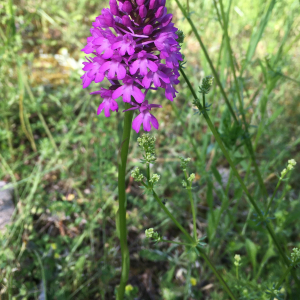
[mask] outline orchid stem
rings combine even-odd
[[[119,219],[119,236],[121,248],[122,258],[122,267],[120,284],[118,290],[117,296],[117,300],[123,300],[124,297],[125,287],[128,280],[130,263],[129,256],[129,252],[127,242],[126,212],[126,205],[127,205],[125,189],[125,183],[126,167],[128,152],[131,130],[132,121],[133,115],[133,111],[125,111],[124,122],[123,135],[121,144],[120,155],[118,161],[118,167],[119,165],[118,174],[118,183],[119,205],[119,212],[117,216]],[[125,103],[125,109],[129,109],[131,107],[129,103]]]

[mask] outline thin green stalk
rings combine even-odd
[[[291,265],[281,277],[276,286],[275,289],[279,289],[281,284],[282,284],[289,272],[292,270],[293,266]]]
[[[119,235],[121,247],[122,257],[122,268],[120,284],[118,289],[117,300],[123,300],[124,297],[125,287],[128,280],[130,263],[129,258],[129,252],[127,242],[126,212],[126,202],[125,183],[126,167],[130,137],[133,114],[133,111],[125,111],[124,122],[123,134],[120,152],[120,156],[118,160],[119,167],[118,174],[118,183],[119,205]],[[125,109],[129,109],[131,107],[129,103],[125,103]]]
[[[175,0],[178,6],[182,12],[184,16],[188,21],[201,47],[202,51],[203,51],[212,71],[214,77],[219,87],[230,112],[236,123],[237,122],[238,122],[237,118],[231,105],[228,99],[223,87],[221,83],[217,72],[214,67],[212,62],[209,56],[206,48],[203,43],[199,34],[193,22],[190,17],[186,12],[182,5],[180,4],[178,0]]]
[[[280,185],[281,181],[281,179],[279,179],[279,180],[274,191],[270,201],[267,207],[267,210],[266,211],[268,212],[271,206],[274,199],[276,193]]]
[[[223,286],[226,291],[231,298],[232,299],[236,299],[232,292],[223,278],[212,263],[208,257],[204,252],[202,248],[198,247],[197,248],[203,258],[215,275]]]
[[[241,93],[238,80],[236,75],[234,63],[233,58],[233,53],[231,48],[229,36],[228,31],[228,24],[226,19],[222,0],[219,0],[220,4],[221,12],[222,17],[224,26],[223,27],[225,35],[225,39],[227,44],[229,55],[230,60],[230,64],[234,78],[235,85],[240,107],[240,110],[245,128],[246,134],[248,137],[249,135],[248,124],[247,124],[244,110],[243,106],[243,102],[241,97]],[[251,141],[247,140],[246,138],[245,143],[249,145],[247,145],[248,150],[255,168],[255,172],[262,192],[265,197],[267,196],[267,191],[257,164]]]
[[[7,132],[7,136],[8,144],[12,160],[13,158],[14,160],[14,152],[12,140],[10,132],[10,129],[8,117],[5,117],[4,122],[5,120],[5,128]]]
[[[150,165],[148,162],[147,167],[147,179],[149,182],[150,178]]]
[[[234,175],[235,175],[241,186],[248,198],[248,199],[254,208],[256,212],[261,219],[265,219],[261,211],[253,198],[249,192],[247,188],[239,174],[224,145],[218,133],[210,119],[207,113],[203,108],[200,102],[198,102],[200,108],[203,112],[203,115],[208,125],[220,147],[230,166]],[[289,261],[282,249],[278,240],[277,239],[273,229],[268,222],[266,226],[269,233],[272,238],[274,243],[278,250],[284,263],[289,267]],[[187,83],[190,88],[193,95],[197,99],[196,93],[195,92],[182,68],[180,70]],[[294,271],[292,271],[293,277],[298,285],[300,283]]]
[[[43,297],[44,295],[43,299],[47,300],[47,287],[46,282],[45,269],[44,269],[42,261],[40,256],[36,250],[33,250],[33,252],[37,258],[38,260],[39,266],[40,264],[42,278],[43,290]]]
[[[231,298],[232,300],[236,300],[235,296],[233,294],[228,286],[222,277],[218,272],[208,257],[204,252],[202,248],[197,246],[197,249],[207,264],[223,286],[225,290]],[[188,241],[194,245],[195,245],[195,241],[193,239],[188,233],[180,224],[172,214],[166,207],[162,202],[160,198],[157,195],[153,189],[153,195],[156,200],[164,211],[175,224],[182,232],[188,240]]]
[[[189,234],[181,225],[176,219],[162,202],[160,198],[157,195],[153,189],[153,195],[156,200],[164,211],[168,216],[182,232],[189,241],[189,242],[194,243],[194,241]]]
[[[228,99],[224,89],[222,85],[217,72],[214,67],[212,62],[209,56],[206,48],[203,43],[199,34],[193,22],[190,17],[186,12],[182,5],[180,4],[178,0],[175,0],[178,6],[182,12],[184,16],[188,21],[201,47],[202,51],[203,51],[212,71],[214,77],[219,87],[223,97],[230,112],[234,120],[234,121],[238,123],[238,120],[232,107]],[[264,195],[266,195],[266,189],[256,162],[253,149],[251,142],[246,142],[245,144],[248,149],[253,162],[258,179],[260,185]],[[229,52],[231,59],[232,57],[232,50],[231,52],[229,48]],[[224,20],[224,28],[225,26],[226,20],[225,22]],[[246,122],[245,125],[246,127]]]
[[[196,219],[196,215],[194,202],[193,197],[191,190],[191,185],[188,181],[188,178],[187,171],[184,171],[185,177],[186,180],[188,185],[187,190],[190,201],[192,213],[193,221],[193,229],[194,239],[196,243],[197,241],[197,234]]]

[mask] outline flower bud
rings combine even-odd
[[[145,0],[136,0],[136,3],[141,6],[142,5],[143,5]]]
[[[132,10],[132,6],[131,2],[127,1],[125,1],[122,7],[122,10],[127,13],[130,13]]]
[[[113,15],[118,16],[119,12],[118,7],[116,0],[111,0],[109,1],[110,7],[110,11],[111,11]]]
[[[151,25],[146,25],[143,30],[143,33],[146,35],[150,35],[153,31],[153,26]]]
[[[150,0],[149,8],[152,9],[154,9],[156,5],[156,0]]]
[[[126,15],[125,14],[122,18],[122,23],[123,25],[128,27],[132,26],[130,18]]]
[[[147,10],[145,6],[146,5],[141,5],[143,6],[140,6],[139,10],[139,14],[141,18],[145,18],[147,14]]]
[[[164,6],[160,6],[156,12],[155,15],[156,18],[159,18],[163,15],[164,11]]]

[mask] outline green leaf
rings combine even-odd
[[[258,249],[255,243],[250,240],[251,239],[246,239],[246,249],[251,262],[252,263],[253,269],[254,274],[256,274],[257,264],[256,258]]]
[[[165,253],[159,250],[154,250],[144,249],[139,252],[139,254],[140,256],[149,260],[154,261],[164,261],[168,260],[168,255]]]

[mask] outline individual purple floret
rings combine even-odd
[[[133,121],[132,126],[133,129],[138,133],[140,129],[141,124],[143,123],[143,128],[146,132],[151,130],[151,124],[152,124],[154,128],[158,129],[159,128],[159,124],[156,118],[151,114],[150,113],[151,108],[156,107],[162,107],[161,105],[153,104],[148,104],[148,100],[145,100],[142,104],[138,105],[134,103],[129,103],[134,106],[124,111],[123,112],[131,110],[135,110],[139,109],[140,113]]]
[[[93,94],[100,94],[100,96],[104,99],[103,101],[98,108],[97,113],[98,115],[104,110],[105,117],[110,117],[110,111],[108,110],[117,111],[118,111],[118,105],[116,101],[112,98],[112,95],[113,91],[102,88],[101,89],[101,90],[90,93]]]
[[[104,99],[98,109],[98,115],[104,110],[105,117],[110,117],[110,111],[118,111],[117,98],[122,97],[123,101],[133,105],[129,110],[139,110],[139,114],[133,121],[132,128],[138,133],[142,123],[145,131],[151,131],[151,125],[158,130],[159,125],[157,120],[150,112],[151,108],[163,106],[156,104],[149,104],[145,97],[149,89],[156,90],[160,88],[164,88],[166,98],[173,102],[177,92],[175,87],[179,82],[179,63],[182,59],[176,33],[177,29],[172,22],[172,14],[168,14],[165,5],[166,0],[149,0],[121,1],[109,0],[110,8],[103,9],[101,15],[97,17],[90,31],[92,35],[87,38],[87,45],[81,50],[88,55],[94,54],[94,57],[88,57],[84,63],[82,81],[83,88],[88,87],[91,82],[100,83],[106,77],[111,85],[109,89],[103,89],[90,94],[99,94]]]

